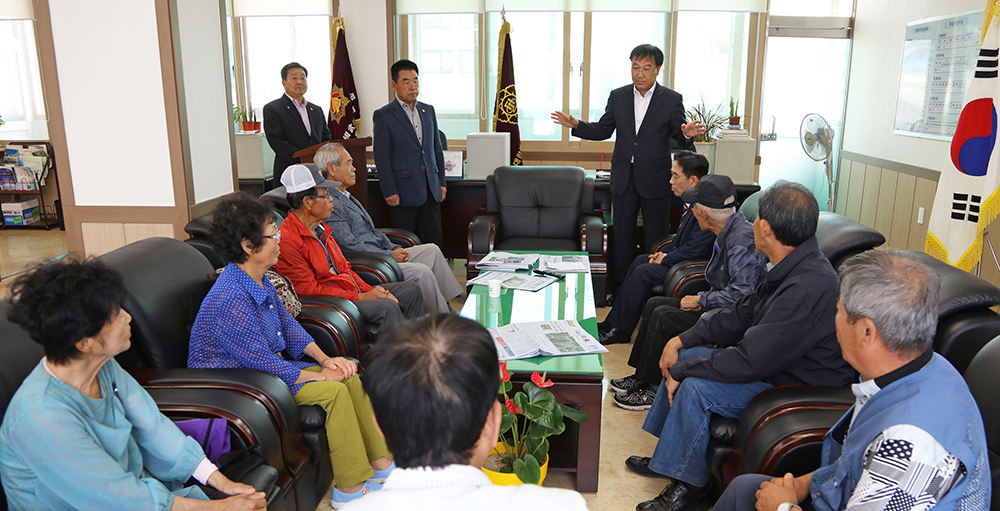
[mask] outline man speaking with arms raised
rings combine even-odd
[[[655,83],[664,59],[662,51],[653,45],[643,44],[633,49],[630,55],[633,84],[612,90],[605,113],[597,122],[582,122],[563,112],[552,112],[554,123],[571,128],[573,136],[590,140],[606,140],[618,131],[611,163],[611,188],[615,229],[612,242],[614,276],[619,285],[626,274],[634,255],[634,234],[638,211],[641,206],[644,223],[644,249],[651,252],[654,242],[668,233],[669,225],[671,162],[670,139],[676,139],[681,147],[691,148],[693,137],[705,133],[704,125],[697,121],[686,123],[681,94]]]

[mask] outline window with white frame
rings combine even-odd
[[[0,68],[4,69],[3,78],[0,82],[0,118],[6,123],[0,126],[0,139],[9,140],[48,140],[47,117],[41,81],[33,20],[0,20]]]

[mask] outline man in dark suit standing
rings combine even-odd
[[[404,59],[393,64],[391,68],[392,86],[397,97],[387,105],[375,111],[373,117],[373,150],[383,196],[390,207],[390,214],[394,227],[413,231],[425,242],[434,243],[443,248],[443,236],[441,224],[440,202],[444,200],[447,192],[443,154],[434,108],[417,100],[419,89],[417,64]]]
[[[704,127],[698,120],[687,124],[681,94],[659,85],[655,81],[664,60],[662,51],[653,45],[643,44],[633,49],[630,55],[633,84],[612,90],[604,115],[596,122],[582,122],[565,113],[555,111],[551,116],[557,124],[571,128],[573,136],[590,140],[606,140],[618,129],[612,158],[610,188],[612,195],[614,231],[612,243],[612,265],[616,282],[621,284],[626,275],[635,252],[634,232],[640,207],[643,213],[645,250],[650,253],[654,243],[669,232],[671,163],[670,140],[675,138],[681,147],[692,148],[693,137],[704,133]]]
[[[322,107],[305,101],[304,95],[307,90],[307,70],[299,63],[293,62],[284,66],[281,70],[282,84],[286,92],[282,97],[266,104],[263,109],[263,126],[268,143],[274,152],[273,179],[275,183],[280,182],[282,171],[294,163],[300,163],[298,158],[292,156],[295,152],[332,139]]]

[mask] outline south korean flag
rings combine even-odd
[[[928,254],[969,272],[980,260],[983,244],[983,230],[997,215],[1000,205],[1000,197],[997,192],[1000,179],[998,168],[1000,157],[997,141],[997,104],[1000,97],[1000,81],[998,77],[1000,50],[996,13],[991,0],[984,16],[988,19],[974,76],[967,90],[966,99],[948,155],[940,176],[929,225],[925,250]]]

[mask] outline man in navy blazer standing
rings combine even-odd
[[[605,113],[597,122],[582,122],[563,112],[553,112],[552,117],[555,123],[572,129],[571,134],[582,139],[606,140],[617,130],[614,152],[612,157],[610,189],[612,194],[614,233],[612,241],[612,265],[616,282],[622,284],[635,252],[634,232],[640,207],[643,213],[645,252],[651,252],[655,242],[668,234],[671,197],[671,163],[670,140],[675,138],[681,147],[692,148],[693,138],[705,132],[704,127],[698,120],[687,124],[681,94],[655,83],[664,59],[662,50],[653,45],[643,44],[633,49],[630,55],[633,84],[612,90]]]
[[[298,151],[332,139],[322,107],[305,101],[304,96],[307,89],[307,70],[299,63],[293,62],[284,66],[281,70],[282,84],[286,92],[282,97],[266,104],[263,109],[263,126],[268,143],[275,154],[273,169],[273,182],[278,183],[284,170],[294,163],[300,163],[298,158],[293,158],[293,154]]]
[[[375,111],[373,117],[373,150],[383,195],[389,207],[393,226],[415,232],[423,241],[433,243],[443,248],[440,205],[447,193],[442,145],[440,141],[434,107],[416,100],[419,90],[418,69],[416,64],[404,58],[391,66],[392,85],[396,96],[389,104]]]

